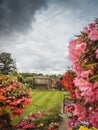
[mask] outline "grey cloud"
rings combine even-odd
[[[98,3],[98,1],[96,0],[91,1],[93,0],[51,0],[47,2],[51,3],[58,4],[62,6],[62,7],[66,7],[71,8],[78,9],[82,7],[86,8],[84,9],[89,9],[86,7],[96,6]]]
[[[34,16],[37,10],[38,10],[42,7],[45,7],[46,5],[46,0],[0,0],[0,36],[5,34],[9,35],[8,34],[14,31],[18,31],[20,32],[25,30],[26,32],[30,26],[30,25],[32,21],[33,19],[34,21]]]
[[[73,12],[73,17],[77,12],[79,16],[80,14],[81,19],[89,20],[87,19],[92,20],[94,20],[92,19],[98,17],[98,10],[97,6],[98,4],[98,0],[50,0],[49,3],[51,3],[55,5],[60,7],[61,8],[66,9],[64,10],[69,10]],[[69,16],[70,18],[70,15]]]
[[[89,0],[71,0],[39,0],[0,0],[0,36],[3,36],[5,34],[7,35],[14,32],[20,32],[20,33],[28,30],[31,26],[32,21],[35,20],[34,17],[35,14],[37,10],[38,10],[42,7],[48,7],[49,5],[54,3],[55,5],[60,6],[65,9],[72,9],[74,10],[80,11],[79,13],[83,12],[84,10],[86,15],[88,11],[86,10],[89,10],[89,14],[92,14],[92,15],[96,13],[96,15],[98,10],[97,10],[96,6],[98,3],[98,1],[96,0],[92,1],[92,0],[89,1]],[[81,17],[85,18],[84,17],[84,16],[81,14],[80,18]],[[92,12],[92,7],[95,7],[93,11]],[[75,13],[77,12],[75,11],[75,12],[73,11]],[[89,15],[87,16],[90,17]],[[80,10],[81,8],[81,12]],[[94,17],[96,17],[95,15]]]
[[[96,0],[81,0],[50,0],[51,1],[45,0],[0,0],[0,35],[8,34],[14,31],[19,31],[19,32],[28,30],[29,27],[31,27],[31,23],[33,19],[34,21],[34,16],[37,10],[38,10],[42,7],[48,7],[46,3],[51,4],[55,3],[54,4],[68,9],[81,10],[80,12],[85,11],[85,13],[89,10],[91,14],[96,11],[97,11],[96,6],[98,3],[98,1]],[[95,5],[95,8],[92,12],[92,7],[94,7]]]

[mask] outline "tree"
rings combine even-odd
[[[11,72],[16,69],[15,64],[15,62],[12,58],[10,53],[8,53],[2,52],[0,55],[0,72],[3,74],[9,74],[7,73]]]

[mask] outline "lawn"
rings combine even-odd
[[[58,109],[60,110],[62,102],[63,102],[63,97],[65,93],[68,93],[65,91],[40,91],[36,90],[38,91],[33,91],[32,96],[32,103],[26,107],[24,114],[22,116],[14,118],[12,122],[12,123],[16,125],[17,124],[26,116],[30,114],[31,113],[35,113],[39,111],[39,110],[43,110],[43,111],[51,109]]]

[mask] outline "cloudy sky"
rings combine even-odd
[[[68,58],[68,45],[69,41],[76,37],[74,36],[78,34],[79,34],[82,29],[91,22],[96,18],[98,17],[98,0],[0,0],[0,52],[8,52],[12,54],[12,56],[16,61],[17,68],[19,72],[25,72],[49,74],[55,74],[64,73],[67,67],[72,65]]]

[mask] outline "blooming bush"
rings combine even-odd
[[[6,75],[2,75],[1,77],[0,75],[0,111],[1,109],[0,113],[1,111],[0,115],[0,119],[1,121],[2,119],[2,123],[0,120],[0,125],[3,127],[3,126],[5,127],[4,123],[3,122],[4,121],[6,120],[7,124],[10,124],[11,121],[10,116],[11,115],[7,114],[8,109],[10,111],[12,116],[20,116],[24,111],[25,106],[31,102],[31,92],[28,90],[23,86],[21,85],[23,84],[18,83],[18,81],[16,77],[12,77],[8,75],[4,76]],[[5,112],[6,114],[8,116],[5,116]],[[11,130],[11,128],[9,129]],[[10,119],[7,119],[8,118]]]
[[[94,127],[98,128],[98,19],[96,19],[94,23],[89,24],[88,26],[84,28],[80,35],[79,35],[77,39],[71,41],[69,45],[69,57],[73,64],[73,68],[77,75],[77,76],[74,80],[74,85],[76,86],[75,91],[76,99],[77,97],[78,101],[76,105],[75,104],[74,116],[76,116],[78,120],[82,122],[82,121],[87,122],[89,123],[89,127],[93,126]]]
[[[67,70],[63,77],[62,84],[63,82],[63,87],[64,89],[69,91],[70,92],[70,96],[73,98],[77,97],[76,96],[75,93],[75,89],[74,82],[73,81],[76,75],[74,74],[76,73],[71,70]]]

